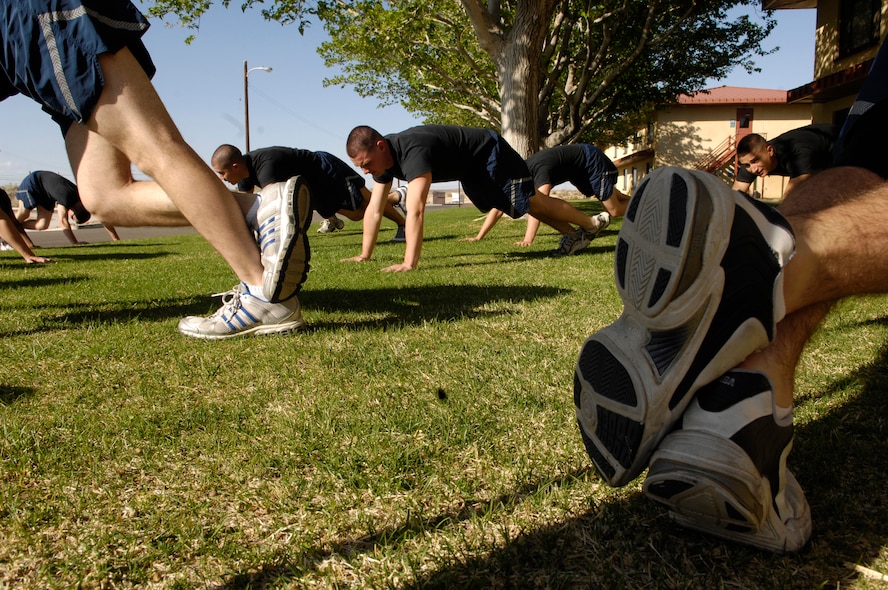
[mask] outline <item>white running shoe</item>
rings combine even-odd
[[[397,209],[399,209],[403,216],[407,215],[406,203],[407,187],[403,185],[395,190],[398,196],[398,202],[392,206]]]
[[[294,297],[305,280],[308,270],[308,245],[305,231],[310,221],[311,205],[310,190],[301,176],[295,176],[284,182],[270,184],[263,188],[261,204],[257,212],[258,238],[263,268],[263,291],[268,301],[277,302]]]
[[[281,303],[270,303],[257,298],[249,294],[245,285],[241,283],[228,292],[217,294],[222,296],[223,304],[214,314],[208,317],[190,316],[183,318],[178,325],[178,329],[183,335],[205,339],[224,339],[244,335],[288,334],[304,328],[306,324],[301,313],[301,307],[297,297],[293,297]]]
[[[324,219],[321,224],[316,233],[331,233],[337,230],[343,229],[344,223],[339,218],[335,217],[331,219]]]
[[[732,370],[717,381],[700,389],[682,417],[679,427],[664,438],[652,456],[649,472],[644,484],[645,493],[653,500],[668,507],[675,521],[685,527],[778,553],[797,551],[808,542],[812,527],[809,505],[799,484],[785,463],[792,446],[793,429],[791,416],[781,423],[775,417],[772,388],[768,378],[760,372]]]
[[[606,212],[602,212],[592,217],[597,221],[597,226],[593,231],[585,230],[586,235],[590,240],[594,240],[600,233],[604,229],[610,224],[611,220],[610,214]]]
[[[615,255],[615,278],[625,309],[617,321],[585,340],[578,359],[574,382],[576,414],[586,449],[601,476],[612,486],[623,486],[646,469],[651,453],[682,413],[698,388],[714,380],[773,339],[777,322],[783,317],[782,268],[795,249],[790,224],[771,208],[729,188],[721,179],[704,172],[665,167],[649,173],[630,202],[618,238]]]
[[[587,232],[582,228],[578,228],[574,234],[563,234],[558,247],[552,254],[556,256],[560,256],[573,255],[589,246],[594,235]]]

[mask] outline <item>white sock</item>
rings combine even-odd
[[[244,283],[250,295],[254,297],[263,301],[268,301],[263,292],[263,287],[260,285],[251,285]]]
[[[793,405],[791,404],[787,407],[780,406],[775,404],[774,408],[775,412],[775,421],[778,423],[783,423],[792,422],[793,409]]]

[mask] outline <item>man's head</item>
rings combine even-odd
[[[221,179],[231,184],[236,184],[240,181],[248,177],[249,173],[246,160],[240,150],[235,146],[228,144],[223,144],[216,149],[211,160],[211,166]]]
[[[741,167],[758,176],[763,177],[769,175],[778,165],[778,161],[773,148],[761,135],[755,134],[749,134],[741,139],[738,145],[737,150],[738,160]]]
[[[366,126],[358,126],[351,131],[348,137],[346,145],[346,151],[353,164],[364,172],[376,176],[381,176],[395,164],[390,152],[388,142],[373,128]]]

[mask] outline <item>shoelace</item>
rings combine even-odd
[[[225,292],[216,293],[211,296],[216,297],[221,297],[223,305],[214,313],[212,317],[221,316],[230,311],[229,317],[235,314],[241,305],[242,285],[238,284],[237,286]]]

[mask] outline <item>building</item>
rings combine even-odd
[[[604,151],[617,165],[620,176],[617,188],[630,193],[653,167],[673,165],[710,171],[731,182],[736,171],[736,143],[744,134],[757,133],[767,138],[813,122],[842,124],[883,40],[888,34],[888,0],[763,0],[762,8],[766,10],[817,8],[817,26],[815,32],[815,59],[812,82],[788,91],[732,87],[724,86],[681,97],[673,104],[663,106],[652,113],[648,127],[629,140],[626,146],[610,146]],[[758,180],[754,188],[762,198],[780,199],[787,179],[780,177],[768,177]]]

